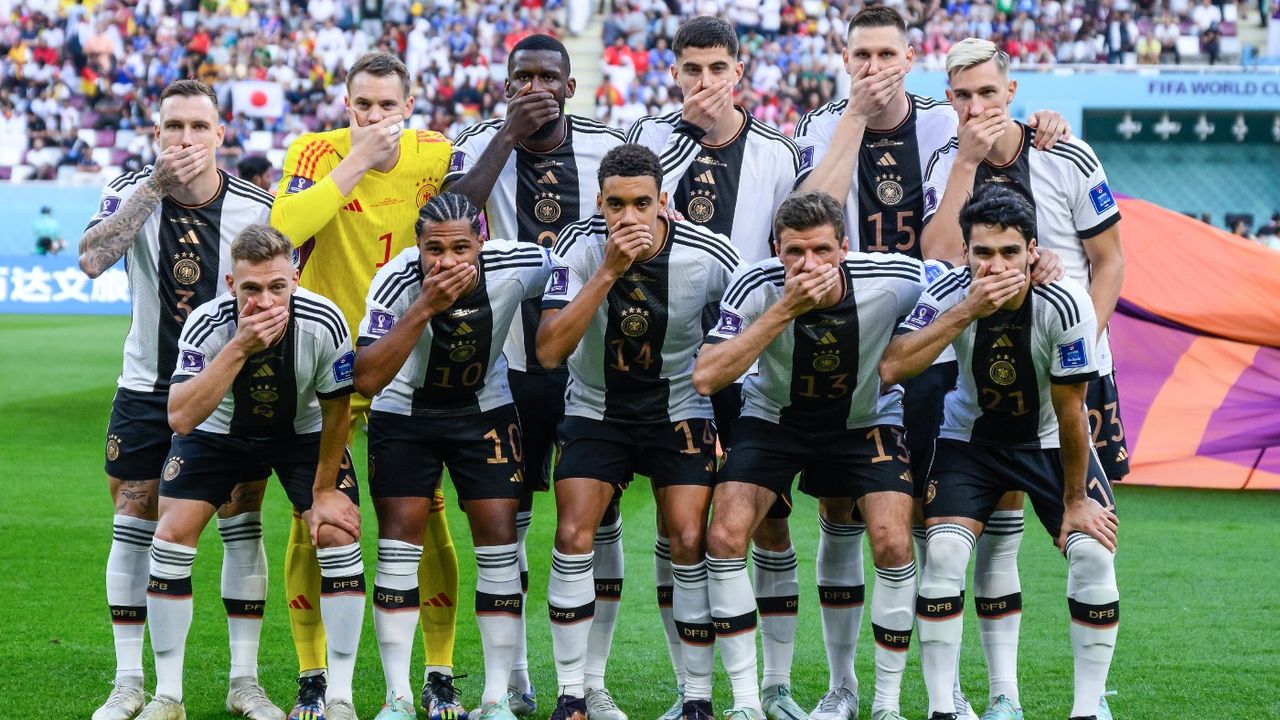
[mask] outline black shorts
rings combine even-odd
[[[526,494],[548,490],[550,485],[552,461],[557,429],[564,417],[565,393],[568,377],[567,369],[561,368],[553,371],[525,372],[509,370],[508,381],[521,424],[524,459],[524,490]]]
[[[934,452],[934,445],[943,417],[943,407],[946,394],[957,386],[958,362],[950,361],[933,365],[919,375],[903,382],[903,419],[906,445],[911,459],[911,468],[914,481],[914,496],[918,498],[923,496]]]
[[[1101,376],[1089,382],[1086,397],[1091,432],[1097,454],[1107,478],[1113,481],[1119,481],[1130,472],[1129,458],[1124,427],[1120,412],[1117,387],[1114,370],[1110,375]]]
[[[997,506],[1002,495],[1010,490],[1026,492],[1041,522],[1055,540],[1059,533],[1064,512],[1063,493],[1063,468],[1059,449],[1009,449],[940,438],[926,491],[924,513],[926,518],[959,516],[985,523]],[[1115,510],[1114,493],[1094,452],[1090,454],[1086,493],[1104,506]]]
[[[273,438],[255,438],[196,431],[186,436],[175,435],[161,476],[160,493],[162,497],[205,501],[217,507],[229,500],[235,484],[262,480],[275,471],[297,512],[310,510],[320,448],[320,432]],[[358,505],[359,497],[356,477],[349,448],[344,453],[336,480],[338,489]]]
[[[442,477],[443,469],[447,467],[459,500],[519,499],[523,492],[522,442],[519,418],[513,403],[483,412],[459,416],[406,416],[380,411],[371,411],[368,429],[368,470],[370,495],[374,497],[433,497]]]
[[[716,427],[721,448],[727,452],[732,444],[732,427],[740,415],[742,406],[742,383],[732,383],[712,395],[711,399]]]
[[[159,478],[166,461],[174,434],[168,423],[167,412],[168,394],[163,392],[142,392],[118,387],[112,406],[105,449],[105,471],[108,476],[123,480],[153,480]]]
[[[567,415],[558,430],[559,456],[554,471],[554,481],[570,478],[589,478],[623,487],[637,474],[649,477],[655,488],[677,485],[713,486],[716,475],[716,430],[712,419],[696,418],[670,423],[625,424]]]
[[[912,490],[909,461],[902,444],[902,428],[888,425],[850,430],[800,430],[757,418],[741,417],[735,429],[735,445],[720,473],[720,480],[742,482],[763,486],[781,495],[788,492],[796,474],[802,474],[801,491],[815,497],[850,497],[856,499],[870,493],[889,491],[910,494]]]

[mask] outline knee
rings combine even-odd
[[[113,499],[115,506],[115,514],[143,520],[156,521],[158,517],[158,496],[159,480],[117,480],[113,478],[111,484]]]
[[[706,533],[706,554],[716,558],[736,558],[745,557],[747,553],[748,539],[747,534],[725,522],[717,522],[713,520]]]
[[[853,510],[854,504],[851,498],[820,498],[818,507],[820,517],[828,522],[843,525],[853,523]]]
[[[379,512],[378,523],[378,538],[381,539],[401,541],[415,545],[422,545],[424,541],[425,527],[423,522],[417,522],[407,514],[384,510],[383,512]],[[326,525],[321,527],[322,533],[327,530],[341,531]],[[317,546],[324,547],[337,545],[325,545],[322,538]]]
[[[359,542],[359,536],[351,534],[337,527],[330,525],[322,525],[317,533],[318,537],[317,547],[326,548],[341,547]]]
[[[564,554],[580,555],[591,552],[594,540],[595,529],[579,519],[562,518],[558,521],[555,536],[555,549]]]
[[[782,552],[791,546],[788,523],[787,519],[775,518],[765,518],[757,528],[754,534],[753,539],[755,546],[763,550],[774,552]]]
[[[261,510],[267,482],[264,480],[237,484],[233,490],[230,499],[218,509],[218,516],[224,519],[231,518],[249,512],[256,512]]]
[[[684,527],[669,527],[668,530],[673,562],[680,564],[695,564],[702,560],[705,550],[706,533],[701,525],[692,523]]]
[[[912,538],[909,527],[903,528],[891,527],[883,523],[868,527],[868,534],[871,540],[874,562],[876,566],[881,568],[900,567],[913,561]]]
[[[1069,564],[1069,572],[1075,581],[1090,583],[1107,583],[1114,584],[1114,555],[1093,538],[1077,532],[1069,537],[1066,544],[1066,554]]]
[[[957,580],[963,585],[966,570],[975,542],[972,532],[962,526],[942,524],[931,527],[928,534],[926,545],[927,562],[925,564],[925,571],[928,576]]]

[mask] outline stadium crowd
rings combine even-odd
[[[178,77],[197,77],[214,86],[227,109],[234,81],[263,79],[281,84],[286,112],[276,119],[253,118],[232,110],[228,116],[222,163],[233,166],[252,131],[271,131],[279,148],[304,131],[328,129],[345,122],[342,99],[346,68],[366,50],[387,50],[403,56],[415,79],[414,93],[419,99],[416,125],[455,135],[465,126],[499,112],[505,60],[510,48],[524,36],[539,32],[556,33],[563,24],[563,7],[547,7],[539,0],[519,3],[386,0],[343,2],[336,0],[147,0],[129,5],[113,0],[0,2],[0,85],[4,97],[0,122],[0,168],[26,163],[36,168],[36,178],[54,178],[62,165],[95,170],[94,144],[79,137],[78,128],[103,131],[96,146],[111,146],[110,165],[139,166],[151,160],[149,130],[161,90]],[[139,136],[127,131],[141,127],[149,131]]]
[[[854,0],[618,0],[603,23],[605,82],[597,93],[600,118],[623,129],[643,115],[667,112],[678,107],[681,98],[673,96],[665,76],[674,59],[669,45],[678,24],[697,14],[720,14],[733,22],[741,37],[740,59],[747,65],[742,100],[756,117],[790,134],[802,114],[846,92],[833,79],[842,77],[840,53],[844,46],[845,20],[865,4]],[[1240,9],[1232,2],[1177,0],[949,0],[943,1],[897,0],[886,3],[904,14],[920,66],[938,70],[954,42],[972,36],[993,40],[1009,53],[1014,64],[1107,63],[1135,65],[1204,60],[1213,65],[1225,55],[1223,39],[1236,37]],[[1198,47],[1197,57],[1186,57],[1187,40]]]
[[[196,76],[217,88],[226,108],[234,80],[270,80],[283,85],[285,113],[271,120],[229,112],[223,162],[233,166],[254,131],[269,130],[278,149],[302,132],[341,125],[344,70],[362,52],[381,48],[402,55],[414,79],[416,125],[452,136],[480,119],[504,112],[500,82],[507,53],[518,40],[532,33],[564,34],[567,8],[562,0],[457,3],[434,0],[145,0],[135,4],[109,0],[0,0],[0,175],[8,177],[13,165],[30,164],[36,178],[54,178],[63,165],[93,171],[101,165],[141,166],[152,159],[150,142],[129,130],[150,125],[160,89],[175,78]],[[623,129],[641,116],[673,110],[682,100],[665,78],[674,59],[669,44],[679,23],[696,14],[722,14],[732,21],[742,37],[741,57],[748,64],[741,101],[760,119],[790,134],[803,113],[843,94],[840,60],[845,19],[864,5],[856,0],[616,0],[606,15],[603,28],[605,80],[596,93],[598,119]],[[997,41],[1017,63],[1159,63],[1221,59],[1227,38],[1235,36],[1240,10],[1227,0],[946,0],[895,0],[889,3],[905,15],[921,66],[936,69],[955,40],[971,35]],[[1202,55],[1186,58],[1187,40],[1196,38]],[[76,132],[79,128],[104,131],[90,140]],[[94,154],[105,143],[111,152]]]

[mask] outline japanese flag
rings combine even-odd
[[[280,117],[284,112],[283,87],[278,83],[262,81],[237,81],[232,88],[232,103],[234,112],[241,113],[249,117]]]

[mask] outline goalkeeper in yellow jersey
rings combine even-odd
[[[351,331],[357,329],[372,276],[390,259],[415,243],[414,225],[420,207],[438,192],[449,162],[451,144],[439,133],[404,129],[413,107],[408,71],[400,60],[387,53],[368,53],[351,66],[346,82],[349,128],[305,134],[290,144],[270,223],[289,237],[297,250],[301,286],[328,297],[338,305]],[[419,572],[422,633],[426,666],[422,703],[433,720],[467,717],[451,683],[458,579],[457,558],[447,527],[442,496],[437,492],[428,517]],[[325,640],[318,607],[320,575],[305,521],[295,516],[286,557],[286,587],[292,628],[300,663],[299,693],[293,717],[325,708]],[[370,400],[354,394],[351,402],[353,418],[367,413]]]

